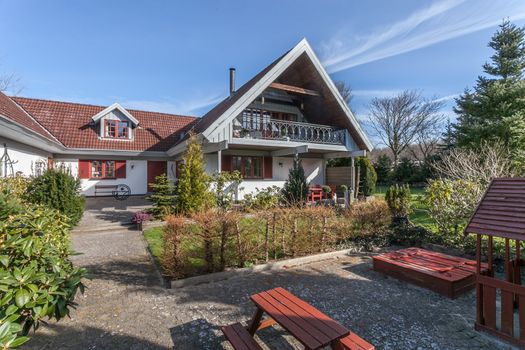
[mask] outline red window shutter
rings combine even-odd
[[[79,160],[78,169],[78,174],[79,178],[84,179],[88,179],[90,178],[91,170],[91,160],[85,160],[81,159]]]
[[[264,157],[263,160],[263,168],[264,172],[263,175],[264,179],[272,179],[273,177],[273,166],[272,157]]]
[[[126,161],[124,160],[125,161],[117,160],[119,161],[115,161],[115,172],[116,178],[126,178]]]
[[[223,155],[222,158],[222,162],[221,171],[230,172],[232,169],[232,156],[230,155]]]

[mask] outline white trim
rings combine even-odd
[[[202,146],[202,150],[203,154],[214,153],[224,150],[228,149],[228,141],[225,140],[217,143],[204,143]]]
[[[139,121],[132,116],[128,111],[119,104],[115,103],[110,106],[106,108],[92,117],[92,120],[96,122],[112,111],[116,109],[118,110],[126,116],[135,126],[139,125]]]
[[[344,152],[349,151],[346,146],[342,145],[336,145],[302,142],[273,140],[251,139],[235,138],[230,141],[229,145],[237,145],[252,146],[256,148],[262,149],[266,147],[274,147],[277,149],[286,148],[290,148],[304,146],[308,146],[309,151],[321,151]]]
[[[358,150],[360,151],[344,152],[337,152],[324,154],[323,157],[325,159],[341,158],[356,157],[365,157],[366,155],[366,151],[364,150]]]
[[[369,152],[373,147],[354,116],[346,104],[326,71],[323,67],[306,39],[303,39],[292,49],[288,53],[242,96],[208,127],[202,134],[206,139],[211,139],[217,128],[222,124],[230,121],[234,119],[276,79],[302,54],[306,53],[310,59],[336,99],[352,125],[356,128],[358,134],[364,142]]]
[[[296,147],[281,149],[282,150],[273,151],[270,153],[272,157],[280,157],[288,155],[293,155],[297,154],[308,153],[308,145],[304,145]]]

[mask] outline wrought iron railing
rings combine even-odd
[[[233,126],[233,137],[238,138],[279,140],[342,145],[345,145],[345,130],[339,130],[330,126],[315,124],[288,121],[265,118],[250,118],[250,120],[240,118],[237,118]]]

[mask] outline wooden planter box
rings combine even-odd
[[[475,275],[476,269],[475,261],[417,248],[408,248],[373,257],[373,266],[374,270],[428,289],[450,298],[455,298],[474,288],[476,279]],[[482,273],[486,273],[488,268],[486,264],[482,264]]]

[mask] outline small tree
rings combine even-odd
[[[381,184],[389,184],[391,180],[392,170],[392,162],[389,156],[385,154],[380,156],[379,157],[375,163],[374,166],[377,176],[377,182]]]
[[[213,202],[213,195],[210,191],[210,178],[205,171],[205,164],[201,146],[195,136],[191,136],[187,145],[187,150],[183,158],[184,163],[181,167],[181,174],[176,189],[176,209],[179,213],[186,214],[191,214],[199,212],[212,206]]]
[[[367,196],[372,196],[375,192],[377,179],[377,175],[374,168],[372,163],[369,158],[364,157],[360,157],[356,159],[359,166],[360,176],[361,183],[360,188],[362,195]]]
[[[214,173],[212,177],[212,181],[214,184],[214,192],[215,200],[217,205],[220,209],[227,210],[231,208],[234,197],[239,185],[242,181],[242,177],[239,171],[234,171],[232,172],[218,172]]]
[[[302,165],[301,161],[297,153],[294,155],[293,166],[290,170],[288,177],[284,185],[283,190],[284,196],[290,205],[295,205],[304,203],[307,198],[308,192],[308,185]]]
[[[154,183],[150,184],[150,185],[154,193],[147,198],[153,202],[153,206],[150,210],[154,217],[158,219],[162,219],[168,215],[173,214],[174,210],[175,198],[175,189],[174,185],[170,182],[165,173],[156,177]]]
[[[411,194],[410,189],[408,185],[404,185],[400,186],[396,184],[388,189],[385,195],[385,199],[391,212],[394,223],[401,221],[407,221],[408,216],[411,212],[410,202],[411,200]]]

